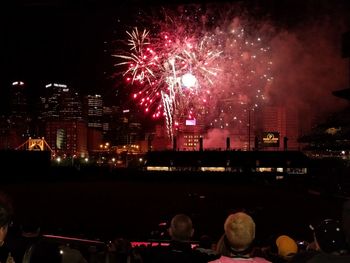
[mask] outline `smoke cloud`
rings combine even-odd
[[[223,149],[221,150],[226,149],[226,138],[229,137],[229,132],[228,130],[216,129],[210,129],[204,138],[203,141],[203,147],[206,149],[216,149],[220,148]]]
[[[314,21],[292,30],[282,30],[271,42],[271,48],[273,52],[274,74],[274,82],[266,92],[271,104],[280,105],[286,105],[292,108],[297,109],[305,116],[318,117],[319,121],[323,120],[332,112],[339,110],[346,105],[346,101],[332,95],[332,91],[347,88],[349,81],[348,71],[349,61],[341,57],[341,38],[342,34],[346,30],[340,25],[336,25],[331,21],[326,19],[322,21]]]
[[[350,30],[350,22],[348,16],[349,5],[341,1],[334,3],[320,0],[306,2],[287,1],[269,6],[261,5],[261,1],[253,1],[244,8],[242,3],[236,3],[238,12],[234,14],[251,27],[257,29],[262,37],[266,39],[271,51],[271,59],[272,63],[271,72],[274,80],[265,86],[264,93],[266,99],[265,104],[275,106],[284,106],[299,113],[299,123],[300,129],[307,133],[313,125],[324,122],[332,114],[340,111],[348,105],[347,101],[332,95],[333,91],[349,88],[349,59],[342,58],[342,34]],[[225,148],[225,140],[229,135],[223,131],[215,129],[208,132],[204,142],[204,148]]]

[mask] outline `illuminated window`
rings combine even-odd
[[[147,167],[147,170],[150,171],[169,171],[169,167],[160,167],[154,166],[151,166]]]
[[[257,167],[256,170],[258,172],[272,172],[272,168],[270,167]]]
[[[289,174],[307,174],[307,168],[288,168],[287,167],[286,172]]]
[[[223,172],[225,171],[225,167],[200,167],[200,170],[203,171],[210,171],[219,172]]]

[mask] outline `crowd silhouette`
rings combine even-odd
[[[0,263],[37,263],[41,262],[82,263],[190,263],[225,263],[244,262],[261,263],[268,262],[281,263],[286,262],[297,263],[350,262],[350,200],[344,200],[340,218],[321,218],[317,224],[312,225],[304,231],[311,231],[313,238],[309,240],[295,240],[292,233],[288,233],[288,229],[283,233],[271,233],[270,239],[263,242],[256,240],[256,229],[265,227],[261,225],[256,225],[253,215],[243,209],[239,211],[231,211],[223,223],[223,232],[219,240],[214,240],[208,235],[202,235],[198,240],[194,240],[195,227],[190,216],[184,213],[175,214],[165,225],[165,233],[161,234],[161,239],[143,242],[133,242],[124,237],[117,236],[111,241],[100,242],[98,247],[92,244],[84,245],[67,241],[62,242],[53,238],[49,238],[42,233],[38,222],[23,222],[17,231],[11,227],[14,211],[11,199],[6,193],[0,193]]]

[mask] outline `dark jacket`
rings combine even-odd
[[[192,249],[190,242],[185,242],[171,241],[169,246],[163,247],[157,247],[152,249],[151,261],[149,262],[156,263],[202,263],[207,262],[205,255],[199,251]]]
[[[10,250],[7,245],[6,243],[0,247],[0,261],[1,263],[5,263],[9,255],[10,251]]]

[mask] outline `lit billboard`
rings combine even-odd
[[[195,126],[196,124],[196,120],[194,119],[190,119],[192,120],[186,120],[186,126]]]
[[[279,132],[263,132],[262,143],[264,148],[265,147],[279,147],[280,141],[280,136]]]

